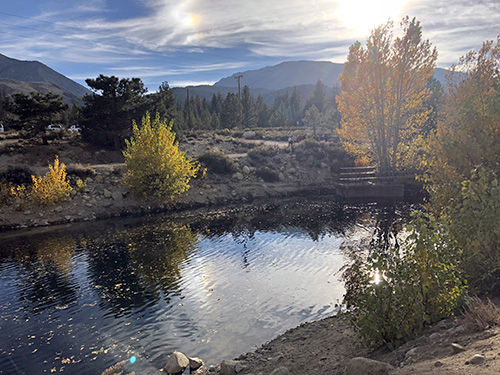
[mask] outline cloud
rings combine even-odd
[[[496,38],[500,22],[500,2],[496,0],[353,0],[255,0],[243,2],[224,0],[143,0],[133,3],[134,9],[127,1],[121,8],[109,9],[106,0],[68,0],[62,8],[57,0],[38,0],[42,11],[31,18],[0,15],[0,45],[4,54],[21,59],[35,59],[89,65],[85,71],[116,72],[127,74],[136,71],[146,77],[197,75],[230,69],[241,70],[273,62],[296,59],[344,61],[350,45],[356,40],[364,42],[373,26],[384,22],[390,17],[397,21],[406,14],[421,21],[424,35],[438,48],[440,66],[447,67],[472,48],[478,49],[484,40]],[[14,23],[18,28],[5,25]]]

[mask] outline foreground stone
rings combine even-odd
[[[395,368],[389,364],[362,357],[357,357],[350,360],[347,365],[344,372],[345,375],[384,375],[388,374],[390,370]]]
[[[220,365],[220,371],[221,375],[235,375],[242,371],[245,367],[242,365],[241,361],[229,360],[224,360]]]
[[[195,357],[193,358],[189,358],[189,364],[192,371],[194,371],[200,368],[204,363],[202,359]]]
[[[170,357],[169,358],[165,366],[165,369],[168,374],[177,374],[182,373],[185,369],[190,363],[188,358],[182,353],[180,352],[174,351]]]

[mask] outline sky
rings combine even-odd
[[[101,74],[123,78],[140,77],[150,91],[155,91],[162,82],[167,81],[171,87],[214,83],[220,79],[241,71],[258,69],[285,61],[307,60],[345,62],[349,46],[357,40],[364,43],[373,28],[391,19],[397,27],[404,16],[415,17],[422,23],[424,39],[429,39],[439,52],[437,66],[447,68],[468,51],[479,49],[484,41],[494,39],[500,34],[500,0],[252,0],[240,1],[218,0],[0,0],[0,54],[21,60],[37,60],[85,86],[85,78],[94,78]]]

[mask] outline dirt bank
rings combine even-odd
[[[122,153],[95,149],[82,143],[76,138],[67,137],[50,141],[47,146],[38,142],[8,139],[0,142],[0,166],[28,168],[34,174],[43,175],[57,155],[67,167],[72,186],[76,186],[77,177],[84,180],[86,185],[82,190],[74,189],[69,200],[50,207],[40,207],[33,204],[23,204],[15,200],[0,208],[0,230],[52,225],[61,223],[93,220],[128,215],[136,215],[152,212],[170,212],[201,207],[212,207],[257,201],[277,197],[298,196],[306,194],[315,195],[333,192],[339,166],[345,161],[339,160],[335,150],[335,145],[324,142],[312,142],[296,145],[293,149],[285,142],[278,140],[262,140],[239,138],[225,134],[206,133],[185,138],[180,146],[190,157],[195,158],[207,150],[220,152],[228,156],[234,162],[235,168],[231,174],[215,174],[209,170],[205,177],[192,180],[191,190],[167,203],[142,202],[135,200],[129,190],[123,183],[123,174],[125,170]]]

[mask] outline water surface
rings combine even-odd
[[[329,202],[308,202],[279,205],[227,215],[216,215],[210,220],[163,216],[79,224],[0,235],[0,374],[42,374],[47,373],[98,374],[116,362],[135,356],[138,360],[127,368],[139,374],[156,374],[174,349],[202,358],[210,365],[251,350],[286,330],[306,321],[313,321],[333,314],[344,291],[336,273],[345,263],[347,245],[375,237],[390,237],[396,224],[406,221],[406,210],[392,206],[342,206]]]

